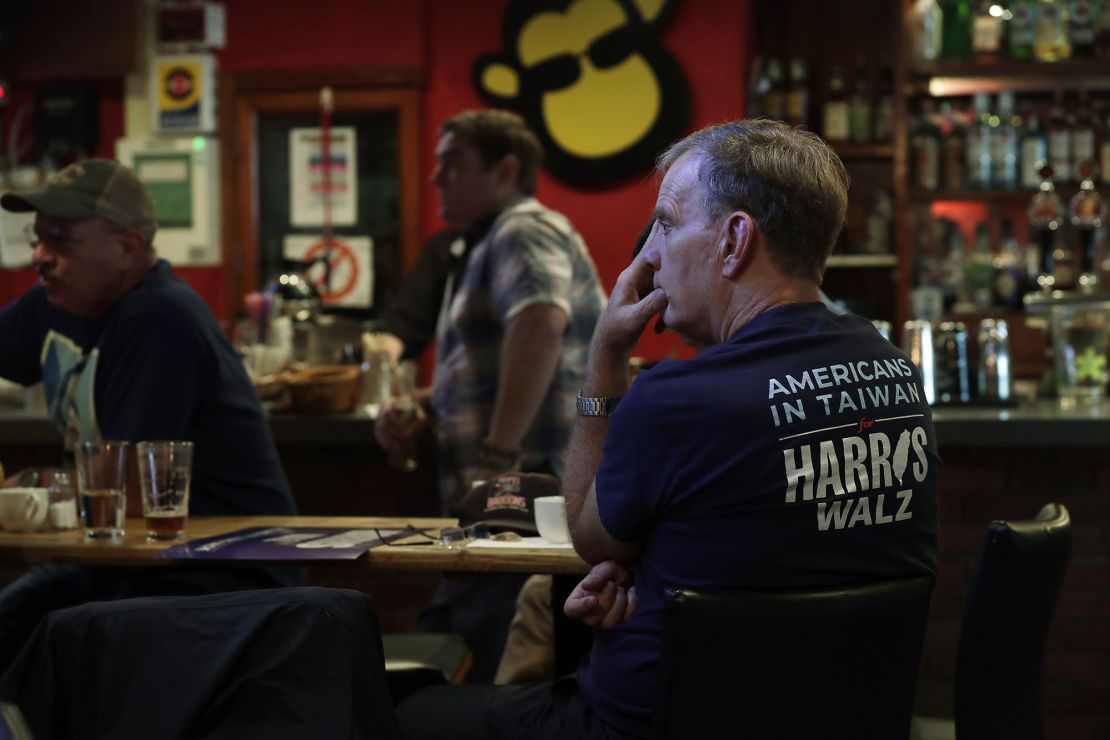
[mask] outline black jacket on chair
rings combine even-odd
[[[377,620],[369,597],[355,591],[317,588],[288,588],[185,597],[155,597],[91,603],[54,612],[42,621],[30,643],[0,681],[0,700],[18,704],[37,740],[96,738],[395,738],[400,735],[386,683]]]

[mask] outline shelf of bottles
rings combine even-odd
[[[1027,295],[1098,292],[1110,286],[1110,244],[1106,235],[1104,194],[1110,193],[1110,0],[1002,0],[998,2],[916,0],[910,10],[910,63],[908,69],[909,165],[915,256],[909,312],[924,318],[964,312],[1021,311]]]
[[[747,117],[775,119],[802,126],[819,134],[829,142],[842,158],[879,159],[893,157],[894,104],[893,99],[893,72],[889,60],[883,60],[876,73],[864,56],[860,54],[851,73],[852,89],[848,89],[848,71],[839,64],[834,64],[827,70],[827,79],[823,90],[812,90],[807,62],[798,57],[788,59],[756,57],[752,65],[747,100]],[[816,98],[818,105],[810,105]]]
[[[894,103],[893,71],[887,57],[876,64],[859,55],[851,70],[840,64],[814,64],[822,71],[823,85],[812,85],[808,61],[799,57],[781,58],[760,56],[753,61],[747,98],[747,116],[775,119],[806,128],[822,136],[849,166],[865,167],[876,163],[888,169],[894,158]],[[845,229],[828,266],[832,268],[892,268],[897,262],[892,254],[893,200],[889,174],[883,176],[884,183],[876,185],[873,178],[853,178],[853,197],[866,205],[858,220]]]
[[[1110,95],[1058,89],[1052,96],[1030,95],[1017,96],[1006,89],[995,95],[979,91],[970,98],[951,97],[919,100],[911,111],[910,149],[911,197],[914,201],[941,200],[978,200],[997,203],[1028,201],[1042,186],[1041,165],[1052,165],[1051,180],[1062,197],[1070,197],[1083,179],[1078,173],[1082,164],[1093,163],[1095,170],[1090,179],[1097,189],[1110,190]]]

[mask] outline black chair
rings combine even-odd
[[[786,738],[821,737],[881,738],[887,740],[907,738],[933,580],[932,575],[912,578],[811,591],[700,593],[688,590],[668,591],[665,601],[665,631],[654,732],[655,738],[734,737],[750,729],[753,737]]]
[[[1063,505],[1050,502],[1031,520],[989,522],[985,541],[977,561],[963,615],[954,688],[954,723],[915,717],[915,737],[934,738],[1037,740],[1042,737],[1041,679],[1045,642],[1069,558],[1071,538],[1069,513]]]
[[[398,738],[400,734],[386,682],[377,619],[369,597],[354,591],[318,588],[286,588],[183,597],[154,597],[90,603],[53,612],[44,619],[17,660],[0,680],[0,701],[18,704],[35,738],[243,738]]]

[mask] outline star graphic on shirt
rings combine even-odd
[[[1075,361],[1076,377],[1077,381],[1090,381],[1094,383],[1102,383],[1105,379],[1105,372],[1107,361],[1106,356],[1092,347],[1087,347],[1083,353],[1077,357]]]

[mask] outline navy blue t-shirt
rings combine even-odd
[[[78,440],[114,439],[127,440],[185,439],[195,442],[189,512],[196,515],[292,514],[296,511],[272,437],[242,362],[200,297],[182,280],[172,275],[170,264],[161,259],[147,277],[102,319],[86,320],[52,306],[40,285],[0,311],[0,376],[27,385],[43,379],[50,416],[65,438],[67,450]]]
[[[863,318],[831,314],[822,304],[810,303],[775,307],[746,325],[727,342],[707,349],[690,361],[664,362],[640,375],[612,416],[596,485],[600,517],[607,532],[622,542],[643,542],[634,577],[640,605],[634,618],[612,630],[596,632],[592,653],[579,671],[580,689],[604,720],[627,734],[647,736],[656,688],[656,668],[661,649],[663,590],[669,586],[714,590],[806,588],[936,573],[936,492],[939,461],[933,426],[917,368]]]

